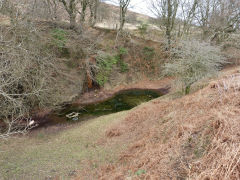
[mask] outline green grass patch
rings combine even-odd
[[[100,166],[101,163],[114,162],[118,153],[124,149],[125,145],[114,143],[111,145],[99,145],[98,140],[105,135],[105,131],[110,124],[120,120],[125,116],[127,111],[101,117],[87,121],[82,124],[76,124],[76,127],[70,128],[69,129],[52,134],[47,134],[41,131],[32,137],[26,136],[24,137],[12,138],[7,141],[0,141],[0,179],[44,179],[48,177],[53,177],[58,176],[62,179],[69,179],[69,174],[74,171],[81,170],[85,167],[84,159],[85,160],[94,162],[93,169]]]
[[[62,29],[61,29],[55,28],[57,29],[53,29],[51,33],[53,40],[53,44],[59,48],[59,49],[64,48],[67,41],[67,37],[65,36],[67,36],[67,32],[66,32]]]

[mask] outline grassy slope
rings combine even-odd
[[[68,180],[75,170],[79,179],[97,179],[94,173],[96,172],[98,176],[104,179],[148,178],[165,179],[174,178],[205,179],[203,178],[216,179],[236,179],[238,170],[240,157],[239,134],[240,129],[239,122],[239,103],[240,101],[237,89],[233,88],[239,80],[240,74],[235,70],[231,72],[224,72],[225,77],[221,77],[218,81],[211,82],[208,86],[190,95],[175,99],[170,95],[164,96],[147,103],[145,103],[130,111],[123,112],[110,115],[91,120],[72,128],[53,134],[44,134],[44,131],[34,136],[30,137],[16,138],[0,143],[0,178],[11,179],[45,179],[45,177],[54,177],[58,176]],[[228,82],[227,90],[224,93],[222,84]]]
[[[102,144],[98,142],[105,133],[105,130],[110,124],[115,123],[123,118],[128,112],[121,112],[91,120],[84,123],[60,132],[48,134],[45,131],[39,132],[35,135],[31,137],[29,136],[12,138],[7,141],[0,141],[0,179],[44,179],[47,177],[52,177],[59,176],[64,179],[68,179],[71,172],[82,169],[86,164],[85,159],[92,163],[91,168],[97,168],[99,163],[109,162],[113,162],[117,153],[125,148],[125,145],[112,142],[111,146],[106,143]]]
[[[56,177],[54,176],[68,177],[68,174],[76,170],[81,170],[83,163],[85,166],[85,160],[94,161],[92,167],[97,167],[99,163],[110,162],[114,160],[116,154],[124,149],[124,144],[117,144],[116,142],[112,142],[111,146],[103,145],[96,145],[96,142],[104,136],[105,130],[108,125],[120,120],[126,115],[126,111],[92,120],[81,125],[64,131],[52,134],[48,134],[44,131],[37,134],[32,137],[26,136],[21,138],[17,137],[11,139],[7,141],[0,141],[0,179],[45,179],[45,177]],[[64,94],[66,99],[71,99],[70,96],[78,93],[79,75],[76,71],[76,67],[70,68],[61,63],[60,63],[58,67],[63,73],[68,75],[63,83],[63,80],[59,81],[64,88],[67,83],[67,90]],[[114,44],[109,45],[109,41],[114,43],[113,38],[116,35],[108,32],[104,33],[104,41],[100,44],[104,50],[110,51],[110,50]],[[43,24],[43,28],[47,30],[42,33],[50,34],[52,26]],[[98,36],[98,30],[91,30],[95,33],[89,33],[92,37]],[[158,43],[156,43],[149,41],[149,46],[158,46]],[[137,43],[143,44],[143,40],[136,38]],[[75,82],[68,83],[70,80]],[[101,30],[99,32],[101,35]],[[47,36],[46,38],[51,38]]]
[[[117,165],[113,164],[111,170],[102,168],[101,179],[165,179],[214,180],[230,180],[240,179],[240,134],[239,117],[240,111],[239,107],[240,97],[239,85],[240,79],[240,74],[238,69],[231,71],[224,71],[223,76],[212,82],[201,90],[180,98],[174,99],[169,96],[165,96],[152,101],[139,107],[135,110],[130,112],[127,116],[121,123],[115,127],[115,131],[124,132],[125,136],[129,133],[129,138],[135,138],[134,142],[129,146],[128,150],[122,153],[120,158],[121,160]]]

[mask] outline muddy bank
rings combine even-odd
[[[140,82],[134,84],[128,85],[121,85],[113,89],[103,89],[87,92],[83,94],[78,98],[74,101],[72,102],[73,104],[84,105],[101,102],[108,99],[112,97],[118,93],[123,91],[134,90],[138,90],[136,89],[143,90],[148,90],[155,91],[163,95],[168,93],[170,89],[172,79],[170,78],[165,78],[161,80],[156,80],[152,81],[148,80],[144,80]]]
[[[85,114],[81,118],[77,118],[77,120],[84,121],[101,115],[108,114],[121,111],[111,108],[117,106],[114,104],[123,104],[122,110],[130,109],[138,105],[126,105],[126,102],[118,101],[119,95],[131,92],[143,92],[145,91],[150,93],[154,93],[158,94],[144,100],[141,102],[145,102],[158,97],[164,95],[168,93],[170,89],[170,79],[162,79],[164,80],[152,81],[142,81],[138,83],[130,85],[122,85],[115,88],[111,90],[102,89],[89,92],[85,93],[78,98],[72,102],[64,103],[59,109],[51,110],[45,110],[37,113],[33,118],[38,125],[37,129],[43,127],[45,128],[51,126],[58,126],[60,127],[65,124],[69,123],[69,119],[65,116],[72,113]],[[104,111],[99,113],[99,106],[101,110],[102,107],[109,109],[109,111]],[[141,99],[142,93],[138,94],[134,94],[135,98]],[[88,113],[85,112],[87,108]],[[147,93],[147,98],[149,95]]]

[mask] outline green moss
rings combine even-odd
[[[107,82],[112,71],[113,67],[117,62],[117,59],[116,58],[109,55],[101,55],[96,58],[97,62],[97,64],[98,68],[99,68],[96,76],[96,80],[99,85],[102,86]]]

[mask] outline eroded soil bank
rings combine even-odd
[[[147,79],[133,84],[121,85],[118,86],[114,88],[102,89],[92,91],[85,93],[78,98],[78,99],[73,102],[73,104],[77,104],[82,105],[90,104],[103,101],[109,98],[114,96],[116,94],[121,91],[135,89],[146,89],[161,92],[159,93],[165,94],[169,91],[171,83],[172,78],[163,78],[165,79],[151,81]]]
[[[38,125],[38,128],[52,126],[62,126],[73,122],[82,121],[86,120],[103,115],[117,112],[130,109],[142,103],[158,97],[168,93],[170,86],[170,79],[165,79],[153,81],[145,80],[138,83],[133,84],[129,85],[122,85],[117,87],[113,89],[102,89],[86,92],[73,102],[69,102],[61,106],[60,109],[54,110],[48,110],[40,112],[34,117],[35,120]]]

